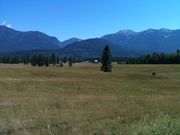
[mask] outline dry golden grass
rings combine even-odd
[[[62,68],[44,67],[40,68],[21,65],[0,65],[0,135],[30,135],[96,135],[111,135],[128,134],[128,127],[132,124],[137,123],[143,119],[147,115],[151,118],[158,116],[163,112],[173,118],[180,119],[180,65],[113,65],[113,73],[104,73],[99,71],[100,65],[86,64],[80,64],[76,64],[71,67],[66,66]],[[152,72],[156,72],[157,76],[152,76]]]

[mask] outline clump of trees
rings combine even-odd
[[[101,61],[102,65],[100,69],[101,71],[106,72],[112,72],[112,62],[116,62],[119,64],[180,64],[180,50],[178,49],[176,53],[170,54],[160,53],[156,53],[148,54],[143,56],[137,57],[112,57],[111,54],[109,46],[105,46],[101,59],[100,57],[86,59],[71,57],[61,57],[53,53],[49,55],[41,55],[43,54],[28,56],[0,56],[0,63],[12,64],[16,64],[23,63],[28,65],[29,64],[33,66],[37,66],[41,67],[42,66],[47,66],[45,67],[51,66],[56,67],[54,66],[63,67],[63,65],[67,63],[68,66],[72,67],[73,63],[77,62],[81,62],[84,61],[90,63],[95,63],[95,60],[99,61],[97,62]]]
[[[112,58],[110,50],[108,45],[106,46],[105,47],[103,51],[101,62],[102,62],[101,71],[106,72],[112,72],[112,63],[111,65],[112,61]]]
[[[0,63],[11,64],[17,64],[22,63],[26,65],[31,64],[29,65],[36,66],[40,67],[45,66],[47,67],[52,65],[54,67],[56,66],[63,67],[64,63],[67,63],[68,61],[68,65],[71,67],[73,64],[74,63],[80,61],[78,58],[74,58],[72,57],[66,58],[68,57],[61,58],[57,55],[54,53],[50,54],[52,55],[41,55],[43,54],[28,56],[0,56]]]
[[[178,49],[176,53],[172,54],[159,53],[153,52],[155,53],[144,55],[146,56],[134,57],[128,57],[120,58],[116,58],[118,64],[180,64],[180,50]]]

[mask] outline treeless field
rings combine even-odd
[[[0,64],[0,135],[144,135],[154,133],[154,131],[164,135],[169,134],[175,135],[180,135],[180,65],[119,65],[113,64],[113,73],[104,73],[99,71],[101,65],[86,64],[78,63],[69,68],[66,64],[63,68],[57,67],[56,68],[50,67],[40,67],[42,68],[20,65],[8,65]],[[152,72],[156,72],[156,76],[152,76]]]

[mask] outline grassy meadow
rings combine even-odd
[[[180,65],[121,65],[113,64],[113,73],[104,73],[99,71],[101,65],[95,64],[82,64],[78,63],[69,68],[66,64],[63,68],[57,67],[56,68],[50,67],[40,67],[42,68],[20,65],[0,65],[0,135],[146,135],[150,134],[159,135],[180,135]],[[152,76],[152,72],[156,72],[156,76]]]

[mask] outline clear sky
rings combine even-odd
[[[56,36],[60,41],[73,37],[78,37],[83,39],[95,37],[99,37],[105,34],[113,33],[123,29],[131,29],[135,31],[139,31],[144,30],[150,28],[161,28],[180,29],[180,0],[0,0],[0,24],[5,24],[17,30],[24,31],[33,30],[37,30],[48,34],[52,36]]]

